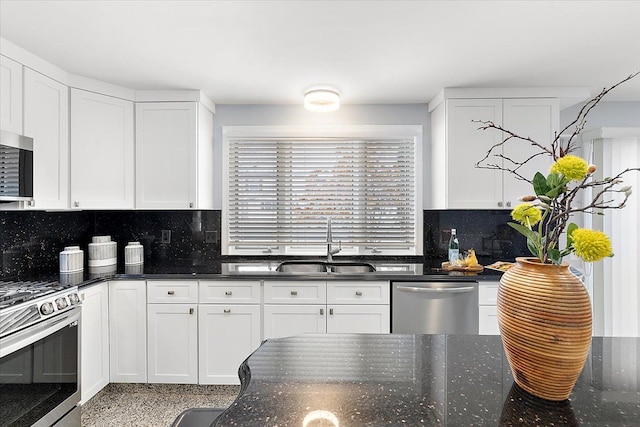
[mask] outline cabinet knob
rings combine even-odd
[[[231,310],[229,309],[224,309],[223,312],[226,313],[231,313]]]
[[[193,208],[194,207],[194,203],[190,202],[189,204],[189,208]]]
[[[503,206],[503,202],[501,201],[499,202],[498,203],[498,207],[502,207]]]
[[[361,296],[363,295],[362,292],[363,291],[356,291],[355,294],[357,296]]]
[[[80,205],[79,201],[74,201],[74,207],[79,207]]]
[[[291,291],[291,295],[293,296],[297,296],[298,294],[298,292],[296,291]]]
[[[329,314],[332,315],[334,314],[334,309],[332,308],[329,309]]]
[[[194,308],[190,308],[189,310],[189,314],[192,315],[194,314]]]
[[[507,207],[511,207],[511,201],[508,201],[506,204]]]
[[[166,293],[169,295],[174,295],[175,293],[175,291],[171,290]]]
[[[30,200],[27,202],[28,206],[35,206],[35,200]]]
[[[232,291],[225,291],[225,295],[227,296],[231,296],[232,295]]]
[[[322,307],[320,310],[320,315],[324,315],[324,310]]]

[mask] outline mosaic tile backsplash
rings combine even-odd
[[[9,276],[26,272],[41,273],[58,273],[59,252],[66,246],[79,245],[85,252],[85,267],[87,259],[86,249],[93,235],[108,235],[118,243],[118,271],[123,271],[124,261],[124,247],[131,241],[139,241],[144,247],[144,266],[170,266],[181,267],[194,266],[214,268],[223,258],[221,254],[221,211],[84,211],[74,212],[0,211],[0,225],[1,275]],[[512,260],[515,256],[528,255],[525,238],[505,224],[509,221],[509,211],[467,210],[425,210],[424,215],[424,257],[411,257],[414,262],[424,262],[436,265],[446,259],[447,246],[451,228],[456,228],[462,250],[474,248],[480,262],[486,265],[496,260]]]

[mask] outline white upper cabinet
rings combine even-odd
[[[44,75],[25,67],[24,74],[24,135],[34,138],[34,199],[27,204],[27,208],[44,209],[64,209],[69,207],[69,91],[68,87]]]
[[[503,104],[503,127],[523,137],[528,137],[548,148],[559,128],[559,105],[557,99],[534,99],[504,99]],[[512,175],[505,175],[504,184],[504,200],[506,207],[512,207],[519,203],[517,199],[522,196],[533,194],[533,189],[530,183],[517,179]],[[517,161],[522,161],[528,158],[538,150],[525,141],[515,140],[504,146],[503,155]],[[547,176],[553,159],[549,156],[538,156],[530,161],[517,172],[523,176],[531,180],[537,171]]]
[[[558,127],[559,117],[559,104],[557,98],[476,99],[446,99],[431,112],[432,139],[432,208],[454,208],[511,209],[517,202],[517,198],[532,192],[531,185],[499,170],[476,168],[476,163],[483,159],[492,146],[500,143],[504,137],[501,132],[491,129],[479,131],[480,121],[491,121],[524,137],[529,137],[546,146],[551,141]],[[494,152],[521,161],[529,157],[534,151],[529,142],[513,139]],[[535,170],[546,174],[551,163],[550,158],[539,157],[520,170],[522,175],[532,180]],[[491,156],[485,163],[492,163],[504,167],[513,167],[500,157]]]
[[[113,97],[77,89],[71,89],[71,208],[88,209],[132,209],[134,205],[134,119],[133,102]]]
[[[22,90],[23,68],[21,64],[7,57],[0,55],[0,129],[18,134],[23,134],[23,99]]]
[[[145,102],[136,104],[136,209],[213,209],[213,115],[202,105],[197,102]]]

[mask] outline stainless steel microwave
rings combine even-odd
[[[5,131],[0,131],[0,202],[5,202],[29,200],[33,199],[33,139],[28,137]]]

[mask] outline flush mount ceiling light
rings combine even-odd
[[[330,88],[322,88],[314,87],[316,88],[311,88],[306,91],[304,97],[304,106],[307,110],[315,112],[328,112],[337,110],[340,105],[340,98],[337,90]]]

